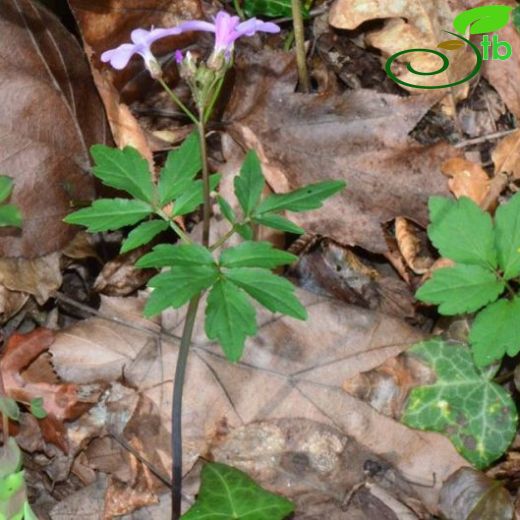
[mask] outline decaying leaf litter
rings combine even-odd
[[[439,262],[425,235],[428,197],[436,195],[468,196],[487,209],[517,189],[519,144],[513,118],[519,115],[518,56],[506,63],[488,62],[477,81],[452,91],[412,92],[398,89],[382,74],[382,58],[392,54],[398,38],[436,45],[456,12],[474,6],[476,2],[435,2],[391,3],[336,0],[307,22],[309,58],[317,89],[313,94],[298,93],[294,53],[283,50],[283,37],[255,38],[239,46],[235,72],[211,129],[211,167],[225,175],[220,189],[230,191],[245,148],[257,150],[272,191],[278,193],[326,178],[346,179],[347,191],[297,222],[310,232],[296,242],[280,232],[267,234],[265,238],[300,255],[288,274],[302,286],[299,294],[310,315],[306,323],[261,312],[259,335],[249,341],[242,361],[230,366],[215,347],[206,341],[198,322],[188,370],[184,422],[185,507],[194,501],[203,459],[220,461],[241,468],[263,486],[295,501],[297,518],[436,518],[467,518],[482,495],[480,518],[512,518],[518,474],[518,441],[514,442],[505,460],[489,470],[507,485],[497,488],[485,474],[472,470],[445,436],[411,429],[398,422],[410,389],[432,381],[432,371],[404,351],[430,334],[433,313],[417,304],[412,294]],[[88,174],[87,146],[113,138],[118,146],[133,145],[152,163],[187,135],[187,120],[169,108],[138,62],[129,70],[117,73],[100,64],[99,53],[122,42],[135,26],[168,26],[190,18],[208,17],[223,6],[195,1],[97,2],[69,1],[84,51],[55,17],[29,0],[6,0],[0,15],[5,40],[0,48],[6,70],[0,89],[12,102],[4,105],[1,165],[17,182],[13,199],[34,222],[24,227],[22,235],[4,234],[1,268],[4,351],[0,366],[11,397],[43,396],[51,413],[44,422],[24,413],[17,439],[26,453],[30,497],[41,518],[113,518],[168,518],[171,386],[183,313],[167,311],[155,321],[142,318],[145,279],[155,273],[136,270],[127,255],[117,255],[122,236],[113,232],[87,241],[81,233],[67,246],[75,231],[60,221],[69,208],[94,197],[94,184]],[[158,45],[168,78],[183,100],[189,101],[171,55],[171,48],[189,48],[204,54],[209,47],[204,37],[182,35]],[[456,340],[464,338],[464,323],[437,323],[437,330]],[[181,222],[194,237],[201,233],[197,214]],[[520,53],[519,34],[505,29],[499,33]],[[215,207],[213,232],[227,225]],[[374,82],[366,82],[368,61]],[[22,88],[28,97],[14,95]]]

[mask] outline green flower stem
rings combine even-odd
[[[235,224],[232,228],[212,245],[209,247],[210,251],[213,251],[217,249],[221,246],[234,234],[236,230]]]
[[[201,152],[203,181],[203,220],[202,243],[203,247],[208,247],[209,243],[210,225],[210,194],[209,173],[209,169],[207,155],[207,149],[205,135],[205,127],[203,110],[201,110],[200,119],[197,126],[199,134],[201,148]]]
[[[199,294],[190,300],[184,325],[176,366],[172,405],[172,434],[171,439],[172,461],[172,486],[171,490],[172,504],[172,520],[178,520],[181,515],[182,485],[182,403],[186,366],[197,312],[201,295]]]
[[[158,78],[158,81],[174,102],[188,117],[196,126],[198,121],[194,114],[190,111],[172,90],[162,78]]]
[[[210,91],[213,90],[213,94],[209,103],[205,110],[204,123],[208,121],[213,111],[216,102],[220,94],[224,79],[224,75],[215,82]]]
[[[306,58],[304,33],[304,29],[301,5],[301,0],[291,0],[294,32],[296,52],[297,63],[300,87],[304,93],[309,93],[311,89],[310,81],[307,67]]]

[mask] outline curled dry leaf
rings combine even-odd
[[[444,162],[442,166],[442,172],[451,179],[448,182],[451,192],[458,198],[463,196],[470,198],[480,206],[489,194],[489,185],[490,183],[488,175],[480,165],[462,158],[458,157]]]
[[[417,274],[425,274],[432,265],[432,259],[418,256],[421,250],[421,246],[420,239],[416,236],[416,232],[406,219],[402,217],[397,217],[395,220],[395,236],[400,251],[409,268]]]
[[[510,495],[500,482],[491,479],[482,473],[470,468],[461,468],[448,478],[442,489],[440,497],[440,508],[446,520],[482,520],[486,519],[501,520],[513,520],[513,505]]]
[[[0,12],[0,94],[2,101],[0,124],[0,170],[14,179],[14,191],[10,201],[19,206],[23,216],[23,229],[2,228],[0,255],[5,256],[33,258],[60,250],[73,237],[77,230],[61,221],[75,202],[89,200],[95,195],[92,177],[88,174],[89,164],[88,148],[93,143],[106,141],[106,130],[104,114],[82,50],[74,37],[40,3],[29,0],[4,0]]]
[[[492,154],[492,158],[495,166],[495,172],[498,174],[506,174],[511,176],[515,179],[520,179],[520,130],[517,130],[500,141]]]

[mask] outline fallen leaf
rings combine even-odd
[[[105,118],[82,51],[73,35],[68,32],[53,15],[38,3],[28,0],[5,0],[0,15],[0,88],[2,102],[0,169],[14,178],[14,191],[10,201],[20,207],[23,217],[22,230],[2,229],[0,255],[4,256],[33,258],[57,251],[68,243],[77,230],[61,221],[70,210],[71,204],[91,199],[94,195],[94,179],[88,174],[89,164],[88,147],[97,142],[104,142],[106,138]]]
[[[495,171],[497,174],[504,173],[511,176],[516,179],[520,179],[520,129],[503,138],[492,153],[492,157],[495,167]]]
[[[432,265],[432,259],[425,257],[420,257],[419,254],[421,250],[421,242],[413,228],[405,218],[397,217],[395,221],[395,237],[401,253],[408,266],[417,274],[425,274]]]
[[[451,179],[448,182],[451,192],[458,198],[465,196],[470,198],[480,206],[486,198],[489,192],[489,178],[487,174],[480,165],[462,158],[457,157],[448,160],[442,166],[442,172]]]
[[[345,191],[328,201],[321,210],[291,217],[311,233],[329,236],[342,244],[357,245],[369,251],[384,254],[388,250],[381,224],[402,215],[425,227],[427,223],[427,200],[430,195],[448,193],[439,168],[446,159],[458,153],[447,144],[420,146],[407,135],[425,114],[433,102],[431,97],[415,96],[407,98],[360,89],[340,96],[307,95],[295,93],[296,73],[293,56],[282,52],[268,52],[251,55],[237,62],[235,87],[225,115],[230,135],[247,148],[254,148],[260,156],[267,180],[275,192],[284,192],[302,185],[327,179],[344,179],[348,183]]]

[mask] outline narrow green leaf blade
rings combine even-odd
[[[259,205],[255,213],[255,217],[274,211],[280,211],[284,210],[288,211],[299,212],[311,210],[320,208],[325,200],[329,198],[345,188],[347,184],[343,181],[327,181],[308,185],[294,191],[284,194],[275,194],[268,197]]]
[[[44,408],[43,403],[44,405],[43,398],[41,397],[36,397],[31,400],[30,405],[30,409],[31,413],[35,418],[40,419],[44,419],[47,415],[47,413]]]
[[[22,216],[19,209],[15,206],[10,204],[0,205],[0,227],[12,226],[17,227],[22,227]]]
[[[498,298],[505,288],[505,284],[492,272],[477,265],[466,265],[460,264],[453,267],[443,268],[434,271],[431,279],[426,282],[415,294],[418,299],[425,302],[439,305],[439,313],[446,315],[452,315],[475,311]]]
[[[482,210],[477,204],[467,197],[462,197],[456,201],[452,201],[439,197],[431,197],[429,203],[431,224],[428,228],[428,235],[434,245],[443,256],[464,264],[478,265],[491,269],[496,267],[497,263],[493,225],[490,215]]]
[[[17,421],[20,419],[20,410],[18,405],[16,401],[10,397],[4,396],[0,396],[0,413],[7,416],[10,419]]]
[[[289,500],[267,491],[254,482],[248,475],[235,468],[219,463],[209,463],[204,466],[201,475],[201,486],[195,503],[181,518],[185,520],[207,520],[214,519],[229,520],[233,519],[256,520],[282,520],[294,511],[294,506]]]
[[[305,230],[299,226],[287,219],[279,215],[274,214],[270,213],[267,213],[260,216],[253,217],[253,221],[258,224],[268,227],[291,233],[298,234],[304,234]]]
[[[120,251],[122,254],[141,246],[149,242],[157,235],[168,228],[169,226],[168,222],[161,220],[152,220],[139,224],[136,228],[131,231],[126,239],[123,243]]]
[[[178,308],[185,304],[192,298],[215,283],[218,277],[218,272],[215,266],[199,266],[187,267],[176,266],[171,271],[157,275],[150,280],[148,285],[154,289],[145,306],[144,314],[147,318],[158,314],[169,307]]]
[[[117,199],[100,199],[93,202],[91,206],[72,213],[67,216],[64,221],[70,224],[86,226],[89,232],[99,232],[119,229],[126,226],[133,225],[144,219],[152,213],[152,209],[150,205],[145,202],[139,200]]]
[[[460,453],[481,470],[485,468],[504,453],[516,434],[517,413],[515,405],[506,390],[489,380],[488,376],[475,368],[468,346],[434,339],[414,346],[409,352],[418,357],[434,369],[437,376],[435,383],[413,389],[409,397],[402,421],[410,427],[440,432],[447,435]]]
[[[160,201],[160,205],[163,206],[168,203],[177,198],[190,186],[192,180],[202,168],[199,137],[196,132],[192,132],[184,141],[180,147],[176,150],[169,152],[166,162],[161,172],[158,187]]]
[[[511,198],[507,203],[500,205],[495,214],[496,244],[498,252],[498,260],[500,267],[504,272],[504,277],[508,280],[516,277],[520,275],[520,192]]]
[[[196,181],[192,181],[188,188],[179,196],[174,205],[173,216],[179,216],[184,215],[193,211],[203,203],[203,184],[201,179]],[[221,178],[221,174],[214,174],[209,176],[210,189],[211,191],[215,190],[219,183]]]
[[[245,241],[237,246],[228,248],[223,251],[220,257],[220,263],[225,267],[231,268],[234,267],[259,267],[268,269],[272,269],[282,265],[289,264],[297,260],[297,256],[287,252],[273,248],[273,245],[269,242],[262,241],[258,242],[250,241]]]
[[[94,159],[96,164],[93,170],[95,176],[99,178],[105,185],[126,191],[134,197],[142,200],[148,202],[152,201],[153,188],[148,163],[139,153],[136,149],[128,146],[121,150],[103,145],[98,144],[91,147],[91,154]]]
[[[245,240],[252,240],[253,238],[253,232],[252,227],[248,224],[236,224],[235,228],[238,234]]]
[[[222,196],[218,195],[218,198],[217,198],[220,210],[223,216],[233,225],[236,221],[236,214],[232,207],[231,206]]]
[[[247,154],[241,168],[240,173],[234,180],[234,191],[237,198],[243,211],[245,216],[249,216],[258,203],[265,185],[265,181],[263,175],[260,162],[256,153],[254,150],[250,150]]]
[[[488,306],[477,315],[470,331],[469,338],[473,353],[476,366],[484,366],[501,359],[506,353],[510,356],[514,356],[520,352],[520,299],[516,297],[510,301],[503,299]]]
[[[225,276],[236,285],[243,289],[252,297],[267,308],[273,312],[280,312],[286,315],[302,320],[307,319],[307,312],[305,308],[298,300],[294,294],[295,287],[287,280],[270,272],[269,270],[257,268],[233,268],[226,271]]]
[[[257,330],[256,323],[256,313],[254,308],[243,291],[225,279],[221,279],[214,284],[208,296],[205,319],[205,330],[208,338],[219,342],[228,360],[234,362],[239,360],[243,351],[246,337],[255,335]]]
[[[12,191],[13,187],[13,181],[10,177],[6,176],[0,175],[0,203],[5,201],[10,195]]]
[[[243,7],[245,13],[248,17],[259,16],[263,16],[272,18],[285,17],[292,17],[291,0],[244,0]],[[302,16],[306,19],[309,15],[309,9],[308,4],[311,2],[302,2],[301,5]]]
[[[153,251],[143,256],[137,261],[136,266],[140,268],[155,268],[181,266],[185,267],[196,266],[210,266],[215,265],[214,259],[209,251],[203,246],[196,244],[180,244],[176,245],[160,244],[153,249]]]

